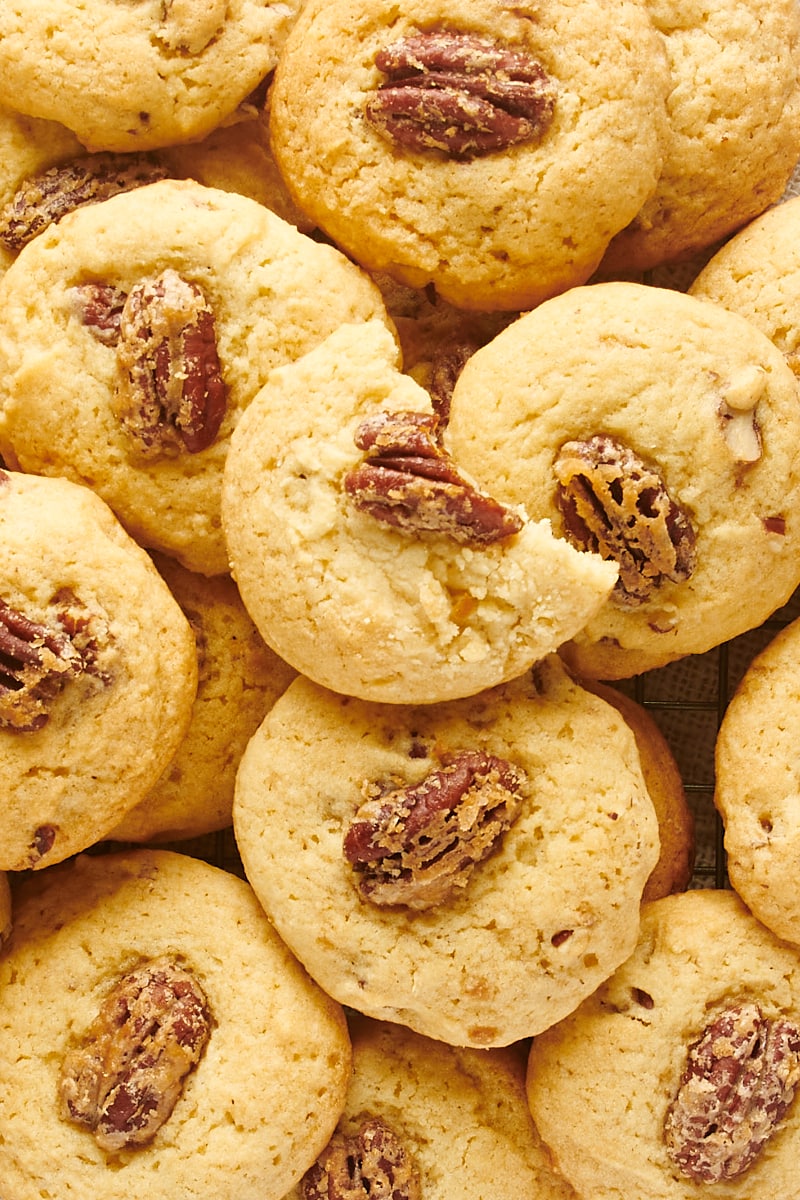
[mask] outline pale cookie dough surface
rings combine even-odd
[[[313,984],[272,930],[247,883],[209,864],[173,852],[141,850],[119,855],[82,856],[30,881],[18,890],[14,933],[0,965],[0,1121],[0,1172],[5,1200],[48,1200],[94,1196],[108,1200],[217,1197],[221,1200],[279,1200],[305,1171],[328,1140],[343,1106],[351,1061],[349,1036],[341,1009]],[[163,957],[188,971],[203,993],[211,1016],[211,1032],[201,1057],[185,1078],[172,1112],[147,1144],[106,1153],[96,1143],[90,1131],[60,1116],[57,1105],[59,1076],[65,1055],[79,1044],[117,980],[147,961]]]
[[[222,122],[274,67],[281,49],[300,8],[300,0],[216,0],[198,5],[190,0],[137,0],[133,3],[99,0],[78,4],[70,0],[22,0],[6,3],[0,12],[0,101],[31,116],[57,121],[70,128],[89,150],[142,150],[200,138]]]
[[[634,737],[615,709],[573,684],[555,654],[532,673],[466,701],[434,706],[381,706],[341,697],[299,677],[276,703],[241,758],[234,803],[234,828],[245,871],[276,928],[328,994],[366,1015],[392,1021],[448,1043],[478,1047],[507,1045],[547,1027],[575,1008],[632,950],[637,938],[641,890],[659,855],[656,817],[644,783]],[[502,759],[525,774],[524,797],[516,818],[451,896],[420,912],[403,904],[380,905],[362,897],[356,872],[344,856],[344,840],[369,784],[392,779],[392,786],[415,785],[440,770],[443,756],[474,750]]]
[[[276,369],[244,415],[233,437],[223,477],[223,526],[233,573],[246,607],[266,642],[292,666],[324,686],[367,699],[391,702],[430,702],[468,695],[517,675],[580,629],[608,596],[617,569],[553,536],[547,523],[524,521],[520,532],[490,544],[459,544],[444,533],[395,528],[358,509],[345,490],[344,479],[364,458],[353,437],[362,419],[380,411],[431,413],[429,393],[399,369],[397,345],[384,324],[374,320],[363,326],[345,326],[288,369]]]
[[[800,673],[797,666],[800,647],[800,624],[796,621],[779,632],[770,644],[753,660],[727,708],[719,733],[715,751],[716,781],[714,800],[724,822],[728,870],[731,883],[758,918],[778,936],[800,946],[800,908],[796,883],[800,861],[800,820],[797,813],[800,781],[796,749],[800,728]]]
[[[800,10],[795,0],[688,0],[648,0],[645,5],[665,42],[673,81],[667,101],[668,127],[662,172],[654,191],[630,225],[612,240],[600,269],[607,272],[645,270],[692,254],[714,244],[779,199],[800,156]]]
[[[678,1089],[690,1046],[723,1011],[742,1003],[758,1003],[765,1018],[800,1021],[800,962],[796,952],[769,933],[731,891],[697,889],[644,905],[639,946],[626,963],[567,1019],[534,1040],[529,1060],[528,1095],[534,1119],[558,1166],[581,1195],[598,1200],[696,1200],[701,1196],[739,1200],[772,1197],[795,1200],[800,1194],[796,1170],[800,1109],[796,1099],[761,1155],[737,1178],[718,1183],[696,1183],[681,1173],[668,1156],[662,1132],[667,1111]]]
[[[36,474],[65,475],[86,484],[103,496],[129,531],[145,546],[170,554],[189,569],[208,575],[226,573],[229,564],[218,511],[222,472],[231,433],[241,413],[274,366],[303,354],[343,322],[386,317],[378,287],[333,247],[318,244],[254,200],[192,181],[166,179],[72,212],[25,247],[0,283],[0,451],[9,463]],[[116,402],[122,370],[115,345],[101,342],[81,318],[75,288],[86,283],[108,283],[125,294],[144,280],[155,278],[168,267],[202,290],[213,313],[216,344],[225,391],[225,409],[220,429],[208,448],[145,458],[118,415]]]
[[[445,443],[465,470],[479,470],[487,488],[502,502],[524,504],[532,518],[550,518],[555,532],[567,536],[557,501],[556,461],[565,443],[585,443],[597,434],[614,439],[658,474],[671,502],[681,507],[695,532],[694,566],[686,579],[662,577],[646,598],[636,606],[623,606],[616,593],[563,651],[579,674],[602,679],[629,677],[689,654],[702,652],[757,625],[787,600],[800,580],[798,410],[795,380],[780,353],[752,323],[715,305],[671,290],[615,281],[574,289],[520,318],[469,359],[455,386]],[[634,537],[645,548],[649,525],[645,500],[635,510]],[[647,563],[650,553],[628,541]]]
[[[352,1016],[349,1021],[353,1046],[353,1070],[345,1108],[330,1149],[342,1139],[357,1138],[367,1119],[380,1120],[399,1142],[427,1200],[483,1200],[490,1195],[497,1200],[575,1200],[572,1188],[552,1170],[530,1117],[525,1094],[523,1062],[519,1051],[461,1049],[428,1039],[399,1026]],[[287,1200],[305,1200],[301,1184],[288,1194]],[[319,1160],[323,1166],[328,1160],[328,1147]]]
[[[400,7],[380,0],[366,5],[349,0],[312,0],[303,9],[281,55],[272,90],[271,126],[274,154],[296,203],[360,262],[418,288],[432,282],[443,297],[461,307],[480,310],[525,308],[590,276],[612,236],[628,224],[653,189],[660,170],[669,77],[663,46],[643,6],[625,0],[504,5],[492,0],[477,7],[468,0],[415,0]],[[375,64],[375,54],[402,38],[431,30],[465,32],[529,55],[542,66],[557,92],[552,122],[542,138],[467,160],[455,160],[441,151],[400,150],[364,119],[364,105],[385,77]]]
[[[145,552],[130,539],[105,503],[89,489],[64,480],[0,471],[0,599],[13,613],[0,619],[3,646],[0,743],[0,869],[44,868],[98,841],[148,792],[175,752],[188,727],[197,688],[197,661],[194,637],[188,621]],[[9,653],[8,632],[19,628],[19,616],[58,637],[69,637],[75,665],[53,697],[43,699],[43,713],[28,710],[36,681],[19,689],[23,650]],[[44,635],[36,633],[27,642],[36,648]],[[46,671],[43,686],[50,688]]]

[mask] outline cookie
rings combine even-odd
[[[107,836],[122,842],[176,841],[217,831],[230,826],[236,769],[243,750],[271,706],[296,674],[265,645],[245,610],[237,590],[229,576],[204,577],[187,571],[173,560],[161,555],[152,555],[158,569],[191,625],[197,642],[198,686],[189,727],[175,754],[147,796],[138,803]]]
[[[127,535],[106,504],[89,489],[65,480],[1,471],[0,476],[0,804],[0,871],[47,867],[97,842],[148,792],[175,753],[189,725],[197,687],[196,645],[189,622],[145,552]]]
[[[620,0],[538,5],[412,0],[401,7],[376,0],[365,6],[352,0],[309,0],[289,34],[276,70],[271,96],[271,139],[276,160],[297,205],[360,263],[418,289],[432,284],[443,298],[464,309],[518,311],[590,277],[612,236],[631,221],[655,186],[661,167],[669,75],[664,48],[644,6]]]
[[[223,477],[222,523],[233,574],[248,612],[267,643],[294,668],[326,687],[366,699],[392,703],[433,702],[468,695],[518,675],[582,627],[610,592],[617,568],[554,537],[547,523],[528,522],[522,512],[498,505],[469,479],[439,453],[438,424],[428,392],[399,369],[398,345],[382,321],[341,327],[313,351],[284,369],[276,369],[243,415],[231,441]]]
[[[25,114],[65,124],[88,150],[138,151],[201,138],[223,122],[275,66],[281,48],[300,7],[300,0],[281,0],[280,4],[258,0],[216,0],[199,6],[187,0],[173,0],[155,9],[150,5],[109,3],[105,0],[76,5],[69,0],[28,0],[6,4],[0,14],[0,102]]]
[[[329,1145],[286,1200],[308,1200],[320,1196],[347,1194],[349,1184],[369,1194],[448,1200],[456,1193],[460,1200],[482,1200],[490,1194],[498,1200],[518,1200],[522,1196],[545,1200],[574,1200],[576,1194],[551,1168],[530,1117],[525,1094],[523,1059],[517,1051],[460,1049],[419,1036],[401,1026],[349,1016],[353,1054],[353,1071],[343,1114]]]
[[[533,1041],[528,1068],[528,1097],[534,1119],[558,1166],[580,1195],[597,1200],[694,1200],[700,1194],[731,1197],[795,1197],[798,1193],[795,1167],[800,1133],[800,1108],[792,1099],[800,1073],[800,960],[794,950],[776,938],[752,916],[737,896],[728,890],[699,889],[663,898],[643,906],[641,940],[629,960],[571,1015]]]
[[[579,675],[601,679],[625,678],[708,649],[759,624],[788,599],[799,581],[797,502],[800,473],[796,380],[768,338],[748,321],[713,304],[673,291],[630,282],[607,282],[574,289],[524,315],[469,358],[454,387],[444,444],[466,471],[479,471],[487,488],[504,504],[523,503],[532,518],[550,518],[554,532],[620,563],[620,578],[610,599],[562,651]]]
[[[800,156],[800,10],[794,0],[777,0],[765,6],[760,0],[714,0],[710,3],[680,0],[648,0],[646,7],[665,42],[673,81],[666,104],[669,116],[662,171],[656,187],[632,222],[612,239],[600,267],[602,273],[641,271],[689,257],[715,244],[780,199]]]
[[[614,708],[573,683],[556,654],[523,677],[464,701],[440,705],[378,705],[337,695],[299,676],[278,700],[241,757],[234,801],[234,831],[246,874],[279,933],[330,996],[368,1016],[401,1024],[440,1041],[478,1048],[510,1044],[549,1026],[570,1011],[623,961],[636,943],[642,889],[658,858],[657,821],[642,775],[634,736]]]
[[[202,861],[168,851],[139,850],[124,854],[83,856],[29,879],[16,893],[14,932],[0,964],[3,1016],[0,1026],[0,1175],[7,1200],[37,1200],[57,1185],[60,1194],[117,1200],[215,1196],[222,1200],[281,1200],[328,1142],[345,1100],[351,1060],[349,1037],[341,1009],[311,982],[272,930],[246,882]]]
[[[241,413],[274,366],[303,354],[343,322],[387,317],[379,291],[369,278],[335,249],[312,240],[254,200],[187,180],[165,179],[75,210],[26,245],[0,283],[0,451],[9,463],[31,473],[62,475],[91,486],[105,499],[137,542],[176,558],[185,568],[209,575],[226,573],[229,565],[218,512],[222,473],[230,435]]]

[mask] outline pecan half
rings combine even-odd
[[[739,1177],[753,1163],[777,1128],[792,1101],[800,1074],[800,1029],[789,1020],[765,1018],[757,1004],[746,1003],[725,1010],[708,1025],[699,1039],[690,1046],[679,1089],[668,1111],[663,1129],[666,1147],[672,1161],[684,1175],[699,1183],[714,1183]]]
[[[346,831],[343,842],[344,859],[355,869],[357,891],[366,899],[379,906],[403,905],[419,912],[446,901],[456,892],[466,886],[474,867],[497,849],[502,835],[512,825],[522,805],[528,783],[524,771],[504,760],[480,751],[467,751],[443,757],[441,769],[431,772],[421,782],[404,786],[397,780],[367,783],[362,790],[365,798]]]
[[[58,1092],[61,1116],[91,1131],[101,1149],[112,1152],[149,1143],[169,1117],[183,1089],[186,1076],[198,1063],[211,1032],[211,1016],[206,998],[194,975],[167,957],[150,960],[118,981],[111,989],[80,1044],[65,1056],[59,1077]]]
[[[0,242],[13,252],[17,252],[37,235],[68,213],[87,204],[99,202],[121,192],[129,191],[167,176],[166,169],[147,156],[98,153],[84,156],[48,169],[25,180],[0,214]]]
[[[85,669],[85,660],[54,610],[52,620],[45,623],[33,620],[4,601],[0,599],[0,727],[13,732],[29,732],[41,729],[48,721],[50,707],[68,679]]]
[[[696,535],[688,512],[672,499],[657,468],[644,462],[633,450],[614,437],[602,434],[563,444],[553,466],[558,483],[556,501],[568,539],[580,549],[594,551],[619,563],[619,577],[612,597],[619,606],[631,608],[646,602],[665,579],[679,584],[691,576],[696,566]]]
[[[506,149],[516,144],[541,139],[552,121],[557,91],[541,64],[524,51],[509,49],[475,35],[451,30],[423,32],[401,39],[376,54],[375,65],[387,78],[370,97],[365,107],[366,120],[382,135],[402,148],[415,151],[438,150],[455,159],[466,159]]]
[[[491,543],[518,533],[523,523],[519,515],[490,497],[479,492],[458,471],[438,440],[440,420],[437,415],[409,411],[377,413],[361,422],[355,433],[356,446],[366,451],[366,459],[345,477],[344,486],[357,508],[368,513],[377,520],[409,532],[433,532],[445,535],[460,543]]]
[[[120,383],[116,400],[118,415],[142,458],[152,458],[187,451],[194,454],[212,445],[225,414],[226,391],[217,350],[214,314],[200,287],[169,267],[155,278],[133,286],[121,312],[117,356],[120,368]]]
[[[411,1157],[394,1131],[381,1118],[369,1117],[364,1120],[356,1134],[349,1136],[338,1133],[332,1138],[326,1149],[302,1179],[301,1190],[303,1200],[363,1200],[367,1196],[375,1200],[421,1200],[421,1187],[419,1173]]]

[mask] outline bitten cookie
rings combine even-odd
[[[0,471],[0,846],[0,869],[41,868],[57,862],[99,840],[147,793],[175,753],[189,725],[197,687],[196,641],[188,621],[145,552],[130,539],[105,503],[90,490],[65,480]]]
[[[455,1194],[459,1200],[518,1200],[525,1196],[541,1200],[576,1200],[572,1188],[552,1170],[531,1120],[525,1094],[523,1060],[517,1049],[484,1051],[456,1048],[418,1035],[402,1027],[351,1015],[349,1021],[353,1046],[353,1071],[343,1114],[330,1143],[286,1200],[308,1200],[361,1193],[407,1200],[451,1200]]]
[[[343,326],[312,352],[285,369],[276,369],[244,414],[233,438],[223,477],[223,527],[234,576],[247,609],[266,642],[292,666],[324,686],[366,699],[401,703],[438,701],[468,695],[518,675],[581,628],[609,594],[617,568],[554,537],[547,522],[529,522],[522,511],[499,505],[467,476],[441,450],[429,393],[400,370],[397,343],[381,321]]]
[[[795,1200],[799,1193],[796,1168],[800,1114],[795,1092],[800,1074],[800,958],[753,917],[735,894],[724,890],[693,890],[644,905],[639,945],[628,961],[569,1017],[534,1040],[529,1057],[528,1096],[534,1119],[560,1170],[582,1196],[602,1200],[694,1200],[701,1195],[749,1200],[770,1197]]]
[[[399,7],[381,0],[311,0],[303,8],[280,57],[272,89],[271,134],[275,157],[296,203],[359,262],[417,288],[432,284],[445,299],[465,309],[524,309],[589,277],[612,237],[633,218],[655,186],[661,167],[669,76],[663,44],[644,6],[623,0],[504,4],[489,0],[478,6],[465,0],[412,0]]]
[[[276,702],[240,761],[234,804],[234,828],[245,872],[278,931],[325,990],[341,1002],[373,1018],[390,1020],[447,1043],[480,1047],[506,1045],[546,1028],[577,1006],[631,951],[637,939],[641,891],[658,858],[657,821],[643,778],[634,736],[614,708],[574,684],[555,654],[531,673],[468,700],[435,706],[375,705],[334,694],[299,676]]]
[[[171,852],[142,850],[120,855],[85,855],[26,881],[16,894],[14,931],[0,964],[0,1124],[0,1175],[6,1200],[38,1200],[46,1194],[128,1200],[133,1197],[239,1200],[279,1200],[313,1162],[329,1140],[344,1103],[351,1061],[350,1041],[342,1011],[305,974],[272,929],[246,882],[202,861]]]
[[[255,200],[186,180],[165,179],[73,211],[25,246],[0,283],[0,451],[9,463],[36,474],[65,475],[98,491],[138,542],[176,558],[188,569],[209,575],[226,573],[229,564],[218,511],[222,469],[231,433],[241,413],[274,366],[303,354],[343,322],[387,317],[379,291],[366,275],[332,247],[316,243]]]
[[[464,469],[477,472],[495,497],[506,504],[523,503],[532,518],[550,518],[554,531],[579,546],[595,550],[620,564],[620,578],[610,599],[563,651],[578,674],[603,679],[629,677],[689,654],[700,653],[759,624],[788,599],[800,581],[800,414],[794,377],[768,338],[748,321],[715,305],[674,291],[634,283],[612,282],[573,289],[523,316],[469,358],[454,387],[444,443]]]

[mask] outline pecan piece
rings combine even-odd
[[[68,296],[71,308],[82,325],[88,328],[95,338],[103,344],[114,347],[119,342],[121,315],[128,296],[124,291],[112,285],[103,283],[87,282],[68,289]]]
[[[367,1195],[374,1200],[421,1200],[421,1189],[419,1173],[411,1157],[395,1132],[380,1118],[368,1117],[362,1123],[357,1133],[350,1136],[336,1133],[322,1154],[303,1178],[301,1188],[302,1200],[363,1200]]]
[[[442,769],[431,772],[418,783],[403,787],[396,779],[385,783],[369,782],[363,787],[364,801],[355,814],[343,838],[344,857],[354,869],[359,893],[377,906],[403,905],[419,912],[449,900],[457,890],[465,888],[475,866],[498,848],[502,835],[512,825],[523,803],[527,782],[525,772],[505,760],[479,751],[467,751],[443,757]]]
[[[556,95],[554,86],[541,65],[526,52],[503,47],[475,35],[446,29],[421,33],[400,39],[376,54],[375,65],[387,78],[370,97],[365,107],[366,120],[383,136],[403,148],[415,151],[438,150],[455,159],[466,159],[506,149],[515,144],[541,139],[552,121]]]
[[[432,357],[428,387],[434,410],[444,427],[449,419],[452,395],[457,381],[466,363],[478,347],[477,343],[463,340],[449,342],[439,347]]]
[[[65,1056],[59,1078],[58,1091],[61,1116],[91,1131],[101,1149],[112,1152],[149,1143],[169,1117],[183,1089],[187,1074],[197,1065],[211,1032],[211,1017],[206,997],[193,975],[167,957],[152,959],[120,979],[111,989],[80,1044]]]
[[[688,512],[670,497],[660,473],[621,441],[609,435],[595,435],[586,440],[565,442],[553,466],[557,480],[556,505],[562,514],[566,535],[578,548],[599,553],[602,557],[619,563],[619,577],[612,597],[619,606],[631,608],[648,601],[665,579],[679,584],[690,577],[696,566],[696,536]]]
[[[82,656],[62,624],[54,618],[51,624],[33,620],[0,599],[0,727],[15,732],[31,732],[41,729],[49,718],[49,708],[69,678],[81,672],[84,667]]]
[[[739,1177],[753,1163],[777,1128],[792,1101],[800,1074],[800,1029],[789,1020],[765,1018],[757,1004],[746,1003],[725,1010],[708,1025],[699,1039],[690,1046],[679,1089],[667,1113],[664,1128],[665,1143],[671,1159],[682,1173],[697,1183],[714,1183]]]
[[[117,358],[121,370],[116,409],[140,456],[150,458],[187,451],[194,454],[212,445],[225,414],[226,392],[217,350],[214,314],[200,287],[169,267],[155,278],[133,286],[121,312]]]
[[[345,477],[344,486],[357,508],[379,521],[413,533],[423,531],[443,534],[460,543],[491,543],[518,533],[523,523],[519,515],[490,497],[479,492],[458,471],[438,440],[440,420],[437,415],[409,411],[377,413],[361,422],[355,433],[356,446],[366,451],[366,459]]]
[[[121,192],[129,191],[167,176],[166,169],[145,156],[98,153],[84,156],[48,169],[25,180],[0,214],[0,242],[13,252],[17,252],[37,235],[68,213],[87,204],[99,202]]]

